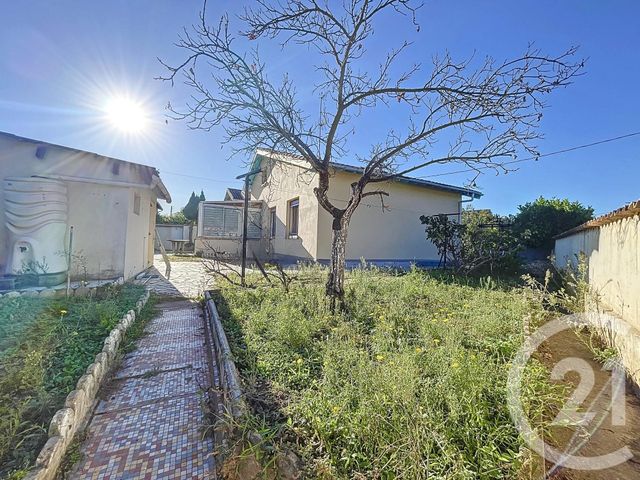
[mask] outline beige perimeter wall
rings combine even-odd
[[[555,254],[557,267],[565,267],[569,261],[575,266],[579,252],[585,253],[588,263],[589,283],[594,287],[605,304],[635,328],[640,330],[640,216],[635,215],[597,228],[589,229],[556,241]]]

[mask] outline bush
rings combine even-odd
[[[517,238],[511,230],[511,219],[494,215],[488,210],[469,210],[464,211],[462,217],[462,224],[450,219],[447,215],[421,216],[420,220],[425,226],[426,236],[437,248],[441,257],[441,266],[454,266],[460,273],[487,274],[493,274],[497,273],[510,274],[517,273],[520,267],[518,253],[521,249]]]
[[[572,202],[567,199],[546,199],[541,197],[536,200],[519,206],[519,212],[514,219],[514,232],[521,237],[522,241],[526,246],[534,248],[541,248],[551,251],[554,246],[553,237],[561,233],[577,226],[593,218],[593,208],[584,206],[577,201]]]
[[[182,211],[169,215],[163,215],[159,213],[156,216],[156,224],[165,224],[186,225],[192,223],[184,214]]]

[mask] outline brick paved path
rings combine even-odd
[[[211,370],[206,349],[205,325],[198,305],[187,300],[158,304],[159,314],[147,325],[147,334],[138,343],[137,349],[125,356],[121,366],[105,389],[101,393],[101,399],[86,432],[86,438],[81,447],[82,459],[72,472],[71,479],[103,479],[118,480],[149,479],[215,479],[212,441],[202,435],[204,416],[201,406],[211,382]]]

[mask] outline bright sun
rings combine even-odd
[[[148,121],[148,117],[142,105],[132,100],[122,97],[118,97],[110,100],[106,106],[105,111],[110,122],[116,127],[126,133],[136,133],[142,131],[145,127]]]

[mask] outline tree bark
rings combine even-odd
[[[335,312],[337,302],[341,308],[343,307],[344,293],[344,283],[346,256],[346,250],[348,227],[348,223],[341,219],[335,218],[333,222],[332,234],[331,255],[329,273],[326,286],[326,293],[330,300],[331,311]]]

